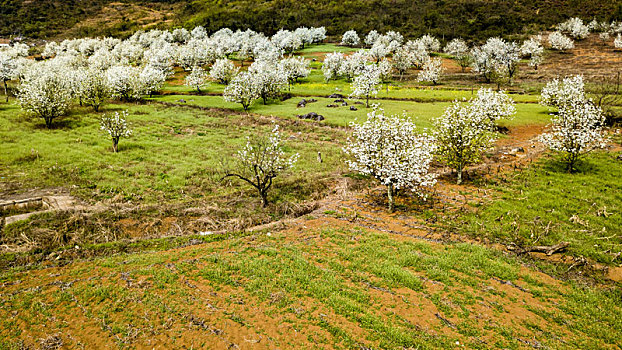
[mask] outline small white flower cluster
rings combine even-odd
[[[415,124],[404,116],[395,115],[386,117],[383,110],[376,109],[368,114],[367,120],[361,124],[351,123],[353,134],[343,151],[351,157],[347,162],[351,170],[371,176],[379,181],[388,188],[390,210],[393,210],[393,198],[394,190],[405,188],[411,190],[425,199],[426,194],[425,190],[431,188],[436,182],[436,176],[428,171],[436,147],[433,138],[424,133],[417,134]]]
[[[617,49],[622,49],[622,34],[618,34],[616,38],[614,40],[614,47]]]
[[[108,116],[105,114],[101,117],[100,124],[101,130],[107,133],[113,142],[113,150],[115,153],[118,152],[118,145],[120,138],[125,137],[129,137],[132,133],[131,129],[127,126],[127,119],[129,115],[127,111],[122,111],[122,113],[115,112],[113,116]]]

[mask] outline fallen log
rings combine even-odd
[[[518,255],[523,254],[531,252],[538,252],[545,253],[548,257],[555,253],[560,252],[564,250],[571,245],[569,242],[562,242],[555,245],[549,246],[535,246],[527,247],[523,248],[515,246],[508,246],[508,250],[515,251]]]

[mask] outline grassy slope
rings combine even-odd
[[[599,152],[584,159],[576,173],[570,174],[566,173],[562,164],[554,157],[545,157],[537,166],[522,172],[510,175],[509,183],[496,185],[495,189],[502,191],[499,199],[478,209],[477,213],[465,215],[462,219],[455,222],[454,229],[481,237],[491,238],[503,242],[514,242],[522,246],[543,245],[553,245],[566,240],[571,243],[569,250],[572,255],[585,257],[604,264],[614,264],[615,254],[622,251],[622,185],[619,180],[622,169],[622,163],[616,159],[617,153]]]
[[[622,311],[617,303],[619,292],[590,289],[558,281],[522,266],[516,260],[478,246],[468,244],[440,245],[350,226],[339,228],[341,224],[328,218],[310,219],[302,226],[278,233],[254,235],[164,252],[112,257],[50,269],[25,273],[7,271],[0,274],[0,281],[5,286],[0,295],[0,348],[32,344],[55,334],[70,346],[109,346],[224,347],[252,342],[259,348],[321,347],[326,348],[378,347],[383,348],[445,348],[459,344],[468,348],[528,348],[536,344],[554,348],[615,348],[622,331]]]

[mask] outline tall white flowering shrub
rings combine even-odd
[[[238,73],[239,69],[235,66],[233,62],[225,58],[223,58],[215,61],[211,68],[210,73],[210,78],[216,81],[221,84],[228,84],[234,76]]]
[[[577,76],[567,77],[561,80],[555,79],[550,82],[542,89],[541,94],[540,103],[543,105],[553,107],[559,107],[570,104],[575,101],[583,101],[587,98],[585,93],[584,84],[584,80],[582,75],[575,75]]]

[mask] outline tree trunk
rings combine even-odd
[[[50,117],[44,117],[45,123],[46,123],[46,127],[47,129],[51,129],[52,122],[52,118]]]
[[[8,103],[9,101],[8,90],[7,81],[5,80],[3,80],[4,86],[4,90],[6,98],[6,102]]]
[[[462,182],[463,169],[462,165],[460,165],[457,170],[457,183],[459,186]]]
[[[265,193],[262,191],[260,191],[260,193],[262,201],[262,205],[264,208],[268,206],[268,202],[267,193]]]
[[[117,138],[113,138],[113,152],[116,153],[118,152],[118,145],[119,139]]]
[[[394,212],[394,190],[393,185],[394,184],[390,183],[389,184],[387,187],[388,203],[388,207],[390,213]]]
[[[367,95],[366,100],[366,108],[369,108],[369,95]]]

